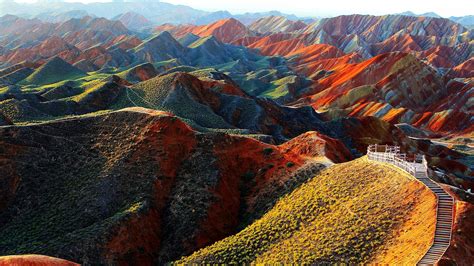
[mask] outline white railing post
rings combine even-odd
[[[416,173],[416,164],[420,164],[417,162],[420,161],[420,155],[416,155],[412,162],[409,161],[405,153],[400,153],[400,146],[381,145],[376,144],[372,145],[369,145],[367,149],[367,155],[369,159],[377,161],[390,163],[406,171],[415,177]],[[423,166],[427,170],[427,165],[425,155],[421,158]]]

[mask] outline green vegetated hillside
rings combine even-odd
[[[370,162],[365,157],[354,161],[333,166],[322,172],[293,192],[283,198],[268,212],[261,218],[237,234],[229,237],[178,261],[178,263],[296,263],[310,264],[331,263],[348,263],[352,264],[377,262],[379,253],[385,258],[393,258],[392,262],[414,264],[429,247],[431,240],[431,234],[426,233],[434,230],[434,196],[422,185],[403,172],[384,164]]]
[[[78,69],[66,62],[62,59],[58,57],[55,57],[40,67],[36,70],[29,76],[25,79],[26,83],[40,85],[55,83],[60,81],[73,79],[81,77],[86,75],[86,73]]]
[[[179,116],[187,118],[203,126],[209,127],[232,128],[229,124],[216,114],[206,105],[199,102],[194,94],[196,90],[200,89],[200,85],[193,76],[172,73],[171,74],[155,78],[141,83],[134,86],[132,90],[128,91],[128,95],[127,99],[131,99],[132,103],[137,103],[144,102],[145,107],[153,108],[163,110],[170,111]]]

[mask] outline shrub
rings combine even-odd
[[[264,148],[263,150],[263,154],[266,156],[271,155],[273,153],[273,149],[271,148]]]

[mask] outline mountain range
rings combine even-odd
[[[166,23],[181,24],[192,24],[203,25],[224,19],[234,18],[247,25],[261,18],[272,16],[282,16],[292,20],[301,20],[307,22],[313,22],[322,16],[308,17],[298,17],[292,14],[286,14],[276,10],[265,12],[234,14],[224,10],[211,12],[196,9],[182,5],[175,5],[157,0],[150,1],[144,0],[136,0],[101,2],[97,2],[85,4],[80,2],[50,1],[38,1],[34,3],[21,3],[11,0],[4,0],[0,2],[0,16],[8,14],[26,16],[30,18],[38,18],[50,22],[57,22],[69,19],[82,17],[87,15],[92,16],[104,17],[110,19],[117,18],[128,13],[134,13],[144,17],[155,25]],[[472,27],[474,24],[473,15],[456,17],[454,16],[447,18],[465,26]],[[441,16],[433,12],[428,12],[421,14],[416,14],[410,11],[399,13],[399,15],[442,18]],[[138,19],[135,23],[139,23]]]
[[[51,22],[55,22],[69,18],[76,18],[80,16],[88,15],[100,17],[104,17],[110,19],[118,17],[131,12],[139,14],[143,16],[156,25],[164,23],[191,23],[203,25],[220,19],[235,18],[247,23],[250,23],[259,18],[273,15],[284,16],[293,19],[297,19],[296,15],[286,14],[276,11],[249,13],[234,15],[226,11],[222,11],[210,12],[196,9],[182,5],[175,5],[155,0],[153,1],[123,1],[101,2],[90,3],[86,4],[78,2],[50,1],[40,1],[33,3],[18,3],[14,1],[0,1],[0,16],[8,14],[26,16],[30,18],[37,18]]]
[[[364,157],[369,144],[396,145],[411,159],[424,154],[430,177],[456,198],[455,227],[451,246],[441,260],[446,263],[469,264],[474,246],[472,231],[474,175],[472,144],[474,122],[474,31],[453,20],[426,14],[418,16],[407,13],[381,16],[349,15],[312,20],[274,12],[233,15],[225,11],[212,13],[154,1],[134,1],[86,4],[51,1],[34,4],[37,14],[25,14],[27,5],[6,1],[0,3],[14,14],[0,16],[0,255],[42,254],[86,265],[104,264],[229,263],[286,263],[415,264],[431,245],[436,219],[436,196],[407,173],[387,164],[374,162]],[[32,261],[74,265],[48,256],[0,256],[0,262]]]

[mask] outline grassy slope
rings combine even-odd
[[[430,246],[434,222],[434,196],[424,186],[413,180],[405,173],[385,164],[370,162],[363,158],[347,163],[336,165],[324,171],[289,195],[281,199],[274,208],[260,219],[236,235],[227,238],[182,259],[179,263],[206,262],[271,263],[275,262],[296,263],[309,263],[340,262],[359,263],[380,262],[415,263]]]
[[[55,58],[37,69],[29,76],[24,80],[29,84],[43,85],[48,84],[54,83],[65,80],[70,80],[85,76],[86,73],[65,62],[61,59]]]
[[[181,139],[179,133],[169,132],[175,130],[182,132],[185,125],[178,120],[156,111],[152,117],[139,113],[124,111],[102,116],[86,115],[81,119],[16,128],[16,144],[10,144],[11,139],[4,131],[0,132],[0,146],[4,148],[0,153],[0,161],[10,160],[0,170],[2,178],[21,178],[21,184],[15,193],[14,208],[1,209],[4,202],[0,197],[0,254],[43,254],[80,261],[91,261],[97,264],[104,264],[101,252],[105,243],[115,236],[124,236],[114,232],[118,226],[125,226],[132,219],[140,218],[140,222],[146,223],[154,194],[154,184],[157,179],[168,179],[164,163],[174,164],[174,158],[183,158],[184,156],[174,156],[174,152],[179,153],[189,144]],[[118,246],[131,247],[134,239],[140,242],[140,249],[144,246],[142,238],[153,239],[153,233],[160,227],[148,227],[146,233],[135,233],[133,239]],[[151,125],[160,132],[151,139],[160,143],[144,145],[144,132]],[[38,152],[21,146],[29,141],[45,148]],[[179,142],[179,148],[167,149],[168,142]],[[16,159],[19,166],[12,172],[10,167]],[[159,161],[160,154],[166,154],[165,163]],[[32,163],[24,163],[25,158],[30,158]],[[107,252],[112,253],[117,251],[108,247]],[[15,157],[22,152],[22,158]],[[166,194],[164,188],[161,193]]]
[[[173,73],[167,75],[154,78],[137,84],[123,96],[113,108],[119,108],[137,105],[143,107],[169,111],[180,117],[191,120],[204,127],[234,128],[216,114],[207,106],[199,103],[186,90],[183,85],[176,81],[179,74]]]

